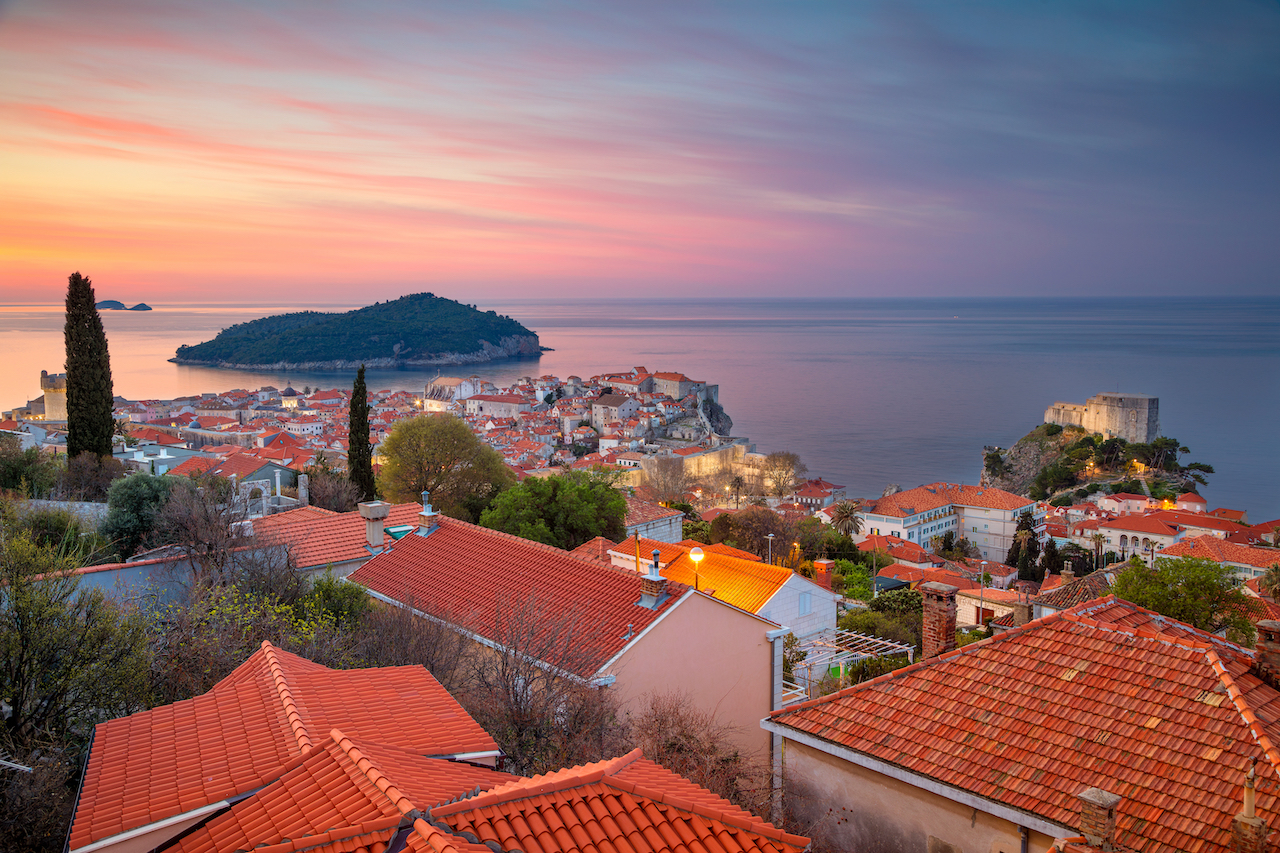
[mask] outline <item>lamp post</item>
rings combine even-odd
[[[985,579],[987,574],[986,569],[989,562],[988,561],[981,561],[981,572],[979,580],[980,584],[980,600],[977,623],[980,629],[983,627],[983,614],[985,598]]]
[[[690,558],[694,564],[694,590],[697,591],[699,587],[698,570],[700,563],[705,556],[703,550],[699,547],[693,547],[689,553]]]
[[[765,537],[768,541],[768,560],[770,565],[772,565],[772,542],[775,538],[775,534],[771,533]]]

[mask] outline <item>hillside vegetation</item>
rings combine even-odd
[[[1007,450],[989,448],[984,457],[982,483],[1036,499],[1066,504],[1102,490],[1114,492],[1144,492],[1144,486],[1154,498],[1174,497],[1180,492],[1207,484],[1206,475],[1214,473],[1212,466],[1200,462],[1181,463],[1180,458],[1191,451],[1175,439],[1161,436],[1149,443],[1131,443],[1121,438],[1106,439],[1098,434],[1090,434],[1080,427],[1041,424]]]
[[[177,349],[176,363],[245,367],[283,364],[343,367],[363,363],[380,366],[478,361],[507,356],[532,355],[540,352],[536,334],[511,318],[422,292],[344,313],[307,311],[277,315],[231,326],[209,341]]]

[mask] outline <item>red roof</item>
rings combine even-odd
[[[1261,569],[1269,568],[1272,564],[1280,564],[1280,548],[1256,547],[1228,542],[1207,534],[1188,538],[1170,545],[1157,553],[1158,557],[1190,557],[1249,566]]]
[[[1258,758],[1258,809],[1272,815],[1280,805],[1280,752],[1276,747],[1280,726],[1272,710],[1280,701],[1280,693],[1252,672],[1253,654],[1233,644],[1110,596],[1050,616],[825,697],[774,712],[772,719],[785,727],[876,758],[914,773],[1069,827],[1078,825],[1078,792],[1094,785],[1119,795],[1116,842],[1140,851],[1173,850],[1229,851],[1233,816],[1239,811],[1243,768]]]
[[[310,506],[291,510],[254,520],[254,533],[262,542],[287,544],[296,563],[302,569],[366,559],[372,556],[367,544],[365,520],[355,511],[340,513]],[[391,505],[383,528],[416,523],[422,505],[415,503]],[[384,534],[384,543],[389,540]]]
[[[456,802],[431,808],[431,820],[494,845],[493,849],[533,851],[707,851],[711,853],[796,853],[808,847],[809,839],[788,834],[643,757],[638,749],[617,758],[516,781]]]
[[[1030,507],[1034,502],[1029,499],[996,488],[972,486],[939,482],[895,493],[867,503],[863,509],[863,513],[894,517],[906,517],[950,505],[970,506],[1011,511]]]
[[[378,842],[387,845],[393,839],[407,811],[417,806],[444,802],[517,779],[508,774],[460,762],[428,758],[401,747],[382,745],[346,736],[335,728],[322,743],[271,784],[206,823],[166,850],[176,853],[218,853],[290,842],[293,850],[337,851],[351,849],[338,843],[369,848]],[[462,849],[472,849],[459,838],[448,839]],[[476,851],[488,849],[475,844]]]
[[[642,500],[630,495],[625,495],[626,501],[626,514],[624,524],[628,527],[683,515],[683,511],[666,507],[656,503]]]
[[[179,476],[189,476],[204,473],[222,461],[221,459],[198,456],[192,456],[170,469],[168,474]]]
[[[421,665],[375,669],[332,670],[264,643],[254,655],[204,695],[97,725],[70,838],[70,850],[254,790],[281,776],[284,766],[321,744],[332,727],[378,742],[395,742],[426,756],[496,751],[496,744]]]
[[[355,571],[349,578],[390,599],[413,602],[414,608],[447,615],[457,626],[501,644],[503,638],[497,624],[503,605],[524,606],[517,593],[552,612],[548,615],[569,620],[588,619],[592,630],[583,633],[579,656],[572,664],[574,674],[588,678],[664,612],[686,591],[680,584],[669,584],[668,595],[654,610],[640,605],[641,577],[638,573],[577,558],[560,549],[439,515],[438,526],[426,536],[408,535]]]

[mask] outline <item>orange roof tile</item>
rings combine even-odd
[[[614,543],[605,537],[598,536],[568,552],[577,557],[594,561],[607,565],[612,565],[608,552],[615,547]]]
[[[464,763],[427,758],[402,747],[381,745],[343,735],[334,729],[325,740],[269,785],[226,810],[167,849],[173,853],[218,853],[230,850],[250,850],[287,843],[290,850],[336,850],[335,842],[350,842],[365,846],[390,843],[408,810],[466,796],[478,788],[486,789],[518,778],[494,770]]]
[[[467,833],[502,850],[550,851],[573,850],[605,850],[628,851],[652,850],[769,853],[797,853],[807,847],[809,839],[789,834],[643,758],[638,749],[621,757],[501,785],[469,799],[432,808],[431,818],[458,833]]]
[[[1225,541],[1208,534],[1199,536],[1186,538],[1167,547],[1157,553],[1157,557],[1191,557],[1250,566],[1262,569],[1268,568],[1274,564],[1280,564],[1280,549],[1275,548],[1250,546]]]
[[[729,604],[752,613],[757,613],[794,574],[790,569],[757,561],[746,560],[705,550],[702,562],[695,564],[686,551],[662,569],[661,574],[670,580],[692,587],[696,584],[697,588]]]
[[[296,564],[301,568],[307,569],[371,558],[372,554],[367,547],[365,520],[357,512],[335,513],[315,507],[302,507],[254,520],[254,532],[260,541],[288,545]],[[383,528],[415,523],[422,507],[416,502],[391,506]]]
[[[168,474],[178,476],[189,476],[204,473],[219,463],[221,459],[199,456],[192,456],[170,469]]]
[[[1272,710],[1280,701],[1280,693],[1252,672],[1253,655],[1239,646],[1110,596],[1006,631],[993,637],[819,699],[786,708],[770,716],[781,726],[875,757],[909,771],[1024,810],[1064,826],[1076,826],[1079,810],[1076,796],[1084,787],[1097,786],[1122,796],[1117,818],[1117,842],[1140,851],[1173,850],[1224,851],[1230,849],[1232,816],[1238,811],[1243,767],[1259,758],[1258,808],[1270,815],[1280,806],[1279,724]]]
[[[625,526],[629,527],[654,521],[683,515],[682,511],[665,507],[657,503],[642,500],[630,495],[625,495],[626,505]]]
[[[894,517],[905,517],[950,505],[970,506],[1010,511],[1029,507],[1034,501],[996,488],[963,485],[938,482],[900,492],[869,502],[863,509],[864,513]]]
[[[677,583],[668,588],[669,596],[654,610],[640,605],[641,579],[638,573],[577,558],[563,550],[439,515],[438,526],[428,536],[408,535],[355,571],[349,578],[380,594],[399,601],[412,601],[414,606],[433,613],[448,614],[454,625],[500,643],[498,624],[501,604],[524,605],[512,593],[518,590],[567,619],[590,619],[591,631],[583,635],[580,649],[583,653],[574,663],[575,676],[589,677],[677,601],[686,590]]]
[[[372,740],[396,742],[427,756],[496,751],[496,744],[422,666],[374,669],[332,670],[265,644],[243,664],[202,696],[98,724],[70,836],[70,850],[250,791],[280,776],[283,768],[323,740],[324,733],[335,727]]]

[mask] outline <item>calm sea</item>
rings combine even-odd
[[[550,351],[539,359],[444,369],[446,374],[475,372],[502,385],[522,375],[584,375],[636,366],[678,372],[719,384],[721,402],[735,423],[734,434],[750,437],[761,451],[791,450],[800,454],[812,472],[848,486],[851,496],[877,495],[890,482],[909,487],[931,481],[977,481],[983,444],[1009,445],[1041,421],[1045,407],[1057,400],[1081,403],[1103,390],[1158,395],[1162,432],[1190,447],[1188,459],[1209,462],[1217,471],[1204,493],[1212,505],[1247,509],[1254,523],[1280,516],[1280,298],[1248,299],[1003,299],[506,301],[477,304],[512,316],[537,332]],[[156,305],[152,313],[104,312],[117,394],[133,398],[159,398],[267,384],[321,387],[349,385],[351,376],[331,374],[255,374],[176,366],[167,362],[178,345],[204,341],[229,324],[302,307],[339,310],[354,306]],[[0,306],[0,410],[39,395],[39,370],[62,370],[61,307]],[[370,388],[420,389],[435,370],[372,372]]]

